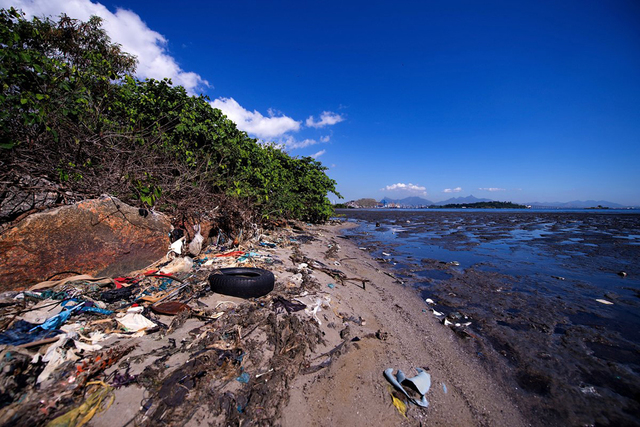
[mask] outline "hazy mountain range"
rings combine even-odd
[[[438,202],[434,202],[420,197],[409,197],[402,199],[394,199],[387,197],[383,198],[380,202],[390,204],[388,203],[393,203],[405,206],[426,206],[437,205],[435,206],[450,204],[458,204],[469,203],[484,202],[493,201],[489,199],[485,199],[477,198],[472,195],[466,197],[460,197],[452,198],[442,201]]]
[[[385,197],[379,202],[384,203],[393,203],[404,206],[429,206],[434,205],[439,206],[449,204],[458,204],[484,202],[489,202],[495,200],[483,198],[477,198],[472,195],[465,197],[457,197],[438,202],[434,202],[430,200],[419,197],[409,197],[401,199],[394,199],[389,197]],[[615,203],[603,200],[597,201],[593,200],[581,201],[576,200],[568,202],[538,202],[524,203],[522,204],[538,207],[563,208],[587,208],[601,206],[611,208],[624,208],[625,206]]]

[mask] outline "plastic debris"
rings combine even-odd
[[[407,406],[403,401],[399,399],[391,393],[392,401],[393,404],[401,415],[405,418],[407,418],[406,411],[407,413]]]
[[[171,244],[168,252],[167,253],[167,258],[171,259],[176,257],[182,255],[184,243],[186,238],[187,237],[183,236]]]
[[[335,287],[336,286],[332,283],[329,283],[328,286],[330,289],[334,289]]]
[[[249,382],[250,378],[249,374],[245,372],[243,372],[240,376],[236,378],[237,381],[245,384]]]
[[[56,418],[48,423],[46,427],[81,427],[90,421],[95,415],[105,411],[112,405],[115,399],[113,392],[113,388],[101,381],[93,381],[86,384],[89,386],[98,386],[97,388],[93,388],[88,398],[78,407]]]
[[[389,368],[384,371],[385,377],[397,390],[401,392],[413,403],[422,407],[428,407],[429,403],[425,398],[425,394],[429,391],[431,384],[431,376],[427,372],[420,368],[416,368],[418,375],[408,379],[403,372],[399,369],[394,378],[393,372],[393,368]],[[407,392],[403,386],[403,384],[409,386],[420,394],[421,398],[417,399],[413,397]]]
[[[17,320],[11,328],[6,330],[0,334],[0,344],[19,345],[29,343],[40,340],[54,337],[63,333],[63,332],[57,329],[49,330],[37,329],[38,325],[22,320]]]
[[[189,244],[189,253],[194,256],[196,256],[200,254],[204,240],[204,238],[201,233],[201,228],[199,224],[194,225],[195,236]]]
[[[596,301],[602,304],[609,305],[613,305],[614,303],[610,301],[603,299],[596,299]]]
[[[424,300],[427,302],[427,303],[432,305],[436,303],[430,298],[428,298]]]
[[[145,329],[149,329],[154,327],[157,325],[139,313],[143,311],[143,307],[136,307],[128,310],[127,314],[121,318],[118,318],[117,321],[129,331],[134,332],[138,332]]]
[[[177,258],[170,263],[159,271],[164,274],[172,274],[182,272],[186,272],[190,271],[193,267],[194,263],[192,258],[187,256],[183,257]]]

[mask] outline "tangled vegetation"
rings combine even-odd
[[[173,86],[169,80],[134,79],[136,59],[111,42],[97,16],[84,23],[62,15],[57,21],[36,18],[29,20],[13,8],[0,10],[0,181],[0,222],[7,222],[40,205],[69,203],[79,199],[111,194],[130,204],[156,209],[170,214],[178,221],[196,220],[215,212],[224,212],[229,227],[271,219],[298,219],[315,222],[326,220],[333,212],[327,193],[337,194],[334,181],[325,174],[326,168],[310,157],[292,157],[273,144],[262,144],[241,131],[203,96],[189,96],[182,86]]]

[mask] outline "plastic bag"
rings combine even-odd
[[[201,228],[199,224],[197,224],[193,227],[196,234],[192,240],[189,244],[189,251],[191,255],[196,256],[201,252],[203,243],[204,242],[204,238],[201,233]]]

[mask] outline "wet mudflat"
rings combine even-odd
[[[411,286],[415,287],[425,300],[425,312],[439,318],[456,332],[471,353],[488,366],[511,393],[533,425],[640,425],[640,217],[639,213],[590,211],[561,212],[533,211],[346,210],[340,212],[361,224],[348,235]]]

